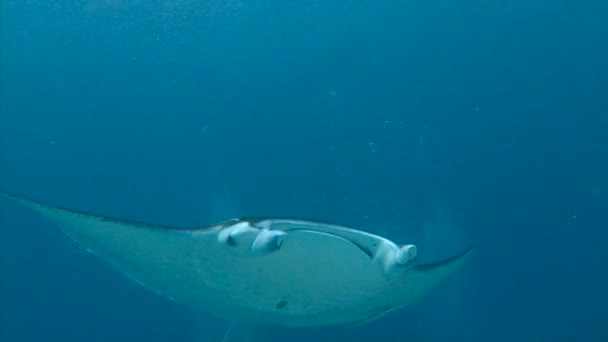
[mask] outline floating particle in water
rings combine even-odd
[[[208,131],[209,127],[208,126],[204,126],[202,127],[201,128],[201,133],[204,133]]]
[[[596,195],[598,195],[602,193],[603,191],[602,186],[598,184],[593,184],[590,188],[591,194]]]
[[[474,109],[475,111],[479,111],[481,109],[479,107],[475,107]]]
[[[344,98],[339,92],[335,90],[331,90],[329,93],[330,96],[338,100],[343,100]]]
[[[369,142],[368,145],[369,147],[371,152],[376,152],[376,146],[374,142]]]
[[[56,141],[52,140],[50,140],[49,143],[51,145],[55,145],[56,143]]]

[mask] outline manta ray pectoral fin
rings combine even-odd
[[[172,227],[157,225],[139,221],[118,218],[100,215],[72,209],[68,209],[63,207],[46,205],[38,201],[18,196],[3,192],[0,192],[0,197],[22,205],[36,212],[55,224],[61,226],[68,224],[74,224],[79,226],[97,224],[111,224],[151,230],[178,232],[180,231],[188,231],[191,229],[183,229]]]
[[[192,259],[191,246],[214,241],[215,236],[214,232],[220,228],[212,227],[206,229],[190,230],[160,226],[129,220],[123,220],[69,209],[46,205],[36,201],[22,198],[0,192],[0,198],[4,198],[29,208],[60,228],[65,235],[89,252],[103,259],[113,266],[128,278],[158,293],[174,299],[166,290],[171,288],[172,274],[176,272],[174,265],[183,266],[191,274],[192,265],[188,264]]]

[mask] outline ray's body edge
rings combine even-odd
[[[4,197],[30,207],[37,206],[63,212],[96,218],[101,222],[114,223],[118,225],[132,225],[153,230],[174,233],[186,233],[183,236],[214,235],[224,229],[229,228],[241,223],[246,223],[258,229],[261,222],[270,221],[278,224],[279,231],[282,223],[293,228],[284,230],[290,232],[306,231],[315,227],[323,227],[338,233],[336,236],[354,245],[369,258],[373,258],[373,252],[366,246],[348,237],[354,236],[394,244],[388,239],[366,232],[330,223],[298,219],[281,219],[239,218],[201,227],[184,229],[151,224],[143,222],[93,214],[89,212],[74,210],[63,207],[49,206],[37,201],[0,192],[0,197]],[[328,324],[324,324],[325,318],[302,318],[294,317],[283,319],[280,315],[275,313],[273,324],[289,327],[299,327],[344,324],[358,321],[362,324],[378,319],[409,304],[412,300],[404,300],[408,303],[386,303],[388,297],[383,297],[384,302],[379,305],[368,310],[361,310],[357,316],[343,322],[339,319],[327,319]],[[430,264],[418,265],[412,265],[410,273],[406,273],[412,281],[420,283],[420,293],[425,292],[430,285],[421,274],[443,269],[452,268],[454,262],[464,259],[475,248],[469,248],[464,252],[451,258]],[[119,268],[122,274],[131,280],[162,296],[207,312],[216,317],[225,318],[233,310],[237,310],[238,306],[228,308],[224,311],[218,306],[218,310],[208,310],[200,305],[204,300],[192,304],[183,298],[176,298],[171,293],[139,279],[131,273]],[[263,316],[268,313],[263,310],[251,310],[252,320],[262,324],[266,323]],[[397,277],[392,280],[390,286],[398,288],[402,286],[399,282],[408,280]],[[99,255],[93,250],[88,250],[99,258],[105,259],[103,255]],[[71,236],[62,229],[66,235],[78,243],[78,239]],[[414,294],[411,298],[416,299],[422,295]],[[212,273],[202,273],[207,277]]]
[[[180,232],[201,232],[218,230],[240,222],[247,222],[256,225],[261,222],[267,221],[280,222],[290,222],[317,225],[321,225],[347,231],[355,231],[362,232],[371,236],[381,237],[364,231],[360,231],[353,228],[340,225],[332,222],[302,218],[284,218],[280,217],[274,218],[252,217],[246,217],[232,218],[216,223],[193,227],[179,227],[164,225],[153,224],[149,222],[114,216],[104,215],[89,211],[75,209],[63,206],[49,205],[38,200],[23,196],[17,196],[11,193],[0,191],[0,198],[4,197],[7,200],[20,203],[27,202],[37,205],[42,206],[86,216],[94,216],[104,221],[141,226],[150,229]]]
[[[75,209],[62,206],[49,205],[38,200],[23,196],[19,196],[9,193],[0,191],[0,198],[4,198],[11,201],[23,204],[28,207],[32,204],[81,215],[94,217],[107,222],[113,222],[123,224],[135,225],[151,229],[168,231],[185,232],[212,230],[216,229],[220,226],[227,224],[234,220],[234,219],[227,220],[219,223],[200,227],[195,227],[181,228],[172,226],[153,224],[148,222],[126,218],[103,215],[88,211]]]

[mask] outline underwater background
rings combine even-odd
[[[324,0],[128,0],[3,0],[0,4],[0,189],[52,204],[107,215],[181,227],[203,226],[237,216],[293,217],[323,220],[364,229],[398,241],[418,244],[421,260],[434,260],[457,253],[473,243],[479,249],[458,272],[419,303],[358,328],[289,329],[237,327],[232,338],[239,341],[379,340],[418,341],[607,340],[608,184],[608,2],[597,0]],[[152,294],[64,238],[56,228],[28,210],[0,200],[0,341],[220,341],[229,324]]]

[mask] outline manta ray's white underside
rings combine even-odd
[[[90,251],[108,262],[128,277],[160,294],[233,322],[276,324],[286,326],[319,326],[370,321],[412,303],[420,298],[452,272],[461,264],[470,250],[447,260],[427,265],[415,265],[416,247],[412,245],[399,246],[388,239],[362,231],[335,225],[303,220],[276,219],[258,220],[237,219],[198,229],[177,229],[121,220],[55,207],[8,195],[2,196],[29,207],[60,227],[65,234]]]

